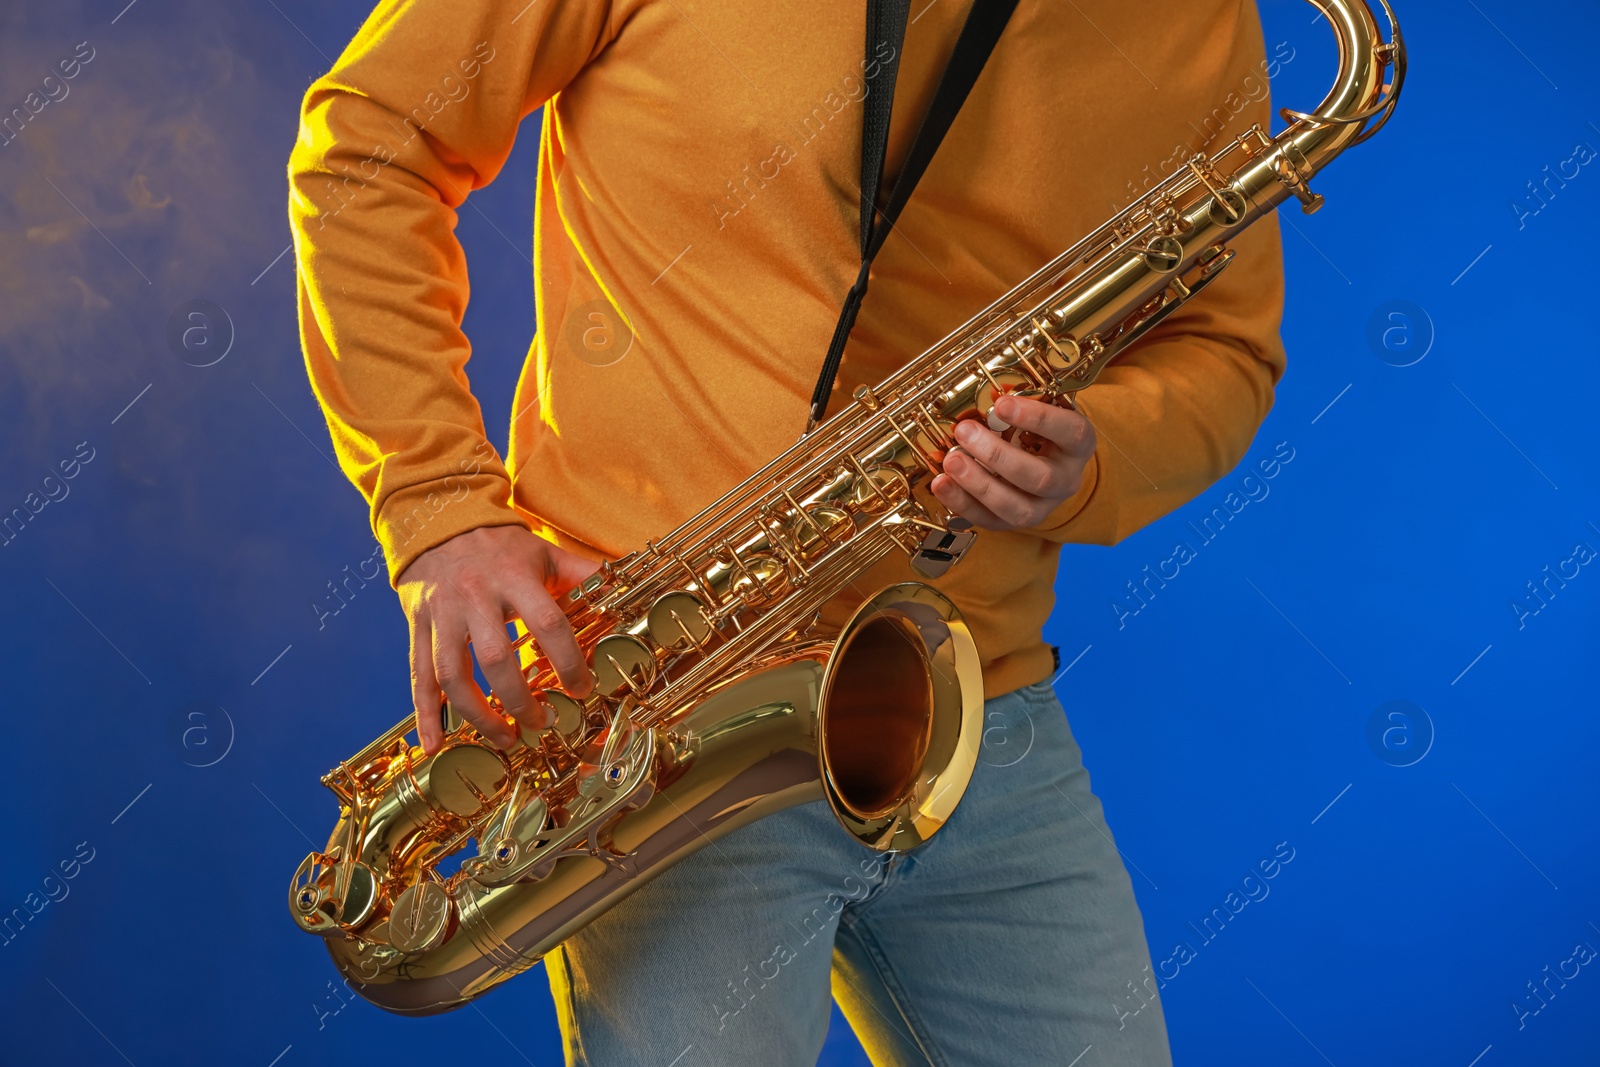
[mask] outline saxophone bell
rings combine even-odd
[[[822,679],[818,708],[818,747],[824,792],[835,817],[856,839],[878,851],[906,851],[924,842],[949,819],[965,790],[976,761],[981,734],[983,691],[980,660],[966,624],[952,602],[930,587],[916,582],[890,586],[862,604],[841,630]]]

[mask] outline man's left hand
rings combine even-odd
[[[931,482],[932,492],[947,508],[982,528],[1012,530],[1036,526],[1079,489],[1086,466],[1096,447],[1096,433],[1088,421],[1076,411],[1031,399],[1003,395],[995,404],[995,415],[1020,430],[1030,432],[1044,444],[1039,453],[1030,452],[973,419],[962,420],[954,431],[958,446],[944,458],[944,471]]]

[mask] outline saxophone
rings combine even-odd
[[[525,633],[518,643],[525,678],[555,719],[546,730],[524,729],[508,751],[493,749],[445,703],[446,746],[430,759],[408,737],[412,715],[322,778],[341,810],[327,846],[299,864],[287,900],[295,923],[322,938],[348,985],[377,1006],[402,1015],[432,1014],[460,1006],[518,973],[674,861],[742,825],[789,806],[824,797],[843,828],[868,848],[888,853],[917,847],[951,818],[975,766],[983,720],[979,654],[958,610],[924,583],[895,584],[869,597],[837,631],[820,624],[820,609],[882,557],[904,551],[918,574],[934,579],[961,559],[976,535],[928,492],[961,419],[980,419],[1009,438],[1018,434],[992,411],[1005,392],[1066,405],[1111,359],[1217,277],[1233,258],[1228,239],[1293,196],[1309,214],[1323,203],[1308,183],[1332,157],[1381,128],[1397,103],[1405,72],[1405,44],[1386,0],[1387,42],[1365,0],[1311,0],[1336,33],[1340,59],[1336,84],[1315,112],[1282,111],[1288,127],[1274,138],[1256,125],[1213,155],[1198,154],[1144,196],[875,388],[857,389],[853,403],[680,528],[600,570],[566,598],[565,612],[597,676],[594,694],[582,702],[567,696]]]

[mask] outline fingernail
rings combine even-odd
[[[955,426],[954,435],[962,444],[969,444],[978,436],[978,427],[972,420],[963,420]]]
[[[947,455],[944,464],[945,469],[951,473],[959,475],[965,470],[966,459],[964,453],[953,451]]]
[[[1009,421],[1016,415],[1018,405],[1016,400],[1007,395],[997,399],[994,405],[994,411],[1003,419]]]

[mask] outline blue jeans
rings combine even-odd
[[[673,866],[545,957],[570,1064],[600,1067],[813,1066],[825,1041],[833,995],[875,1064],[950,1067],[1032,1064],[1151,1067],[1170,1064],[1164,1020],[1133,890],[1059,702],[1047,681],[987,701],[983,750],[969,789],[951,820],[924,847],[887,859],[847,837],[822,800],[779,812],[732,833]]]

